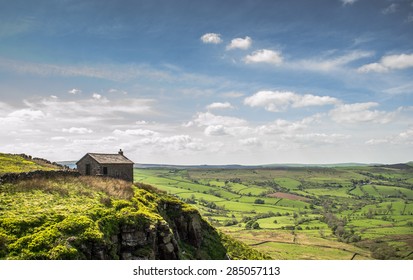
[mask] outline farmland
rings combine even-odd
[[[215,168],[145,168],[135,169],[135,181],[150,184],[175,196],[197,208],[202,215],[213,225],[233,237],[276,259],[413,259],[413,167],[407,164],[386,166],[326,167],[282,167],[235,169]]]

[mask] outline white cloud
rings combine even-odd
[[[305,129],[307,126],[307,121],[305,121],[305,119],[301,121],[293,122],[281,119],[278,119],[270,123],[262,125],[256,128],[256,132],[259,134],[263,135],[276,134],[283,134],[294,133],[297,131]]]
[[[51,137],[50,140],[55,141],[68,141],[67,137],[59,136],[53,136],[55,137]]]
[[[358,1],[359,0],[340,0],[343,4],[343,6],[350,5],[351,5]]]
[[[214,126],[218,125],[229,126],[244,126],[248,123],[244,120],[239,118],[234,117],[224,116],[215,115],[209,112],[205,112],[207,113],[198,113],[193,121],[193,123],[197,124],[199,126]]]
[[[246,36],[245,38],[238,38],[232,39],[230,44],[225,48],[228,50],[237,49],[241,49],[245,50],[249,49],[252,43],[252,39],[250,37]]]
[[[222,42],[221,35],[216,33],[207,33],[202,36],[201,35],[201,39],[203,43],[212,44],[218,44]]]
[[[99,94],[95,93],[94,92],[92,96],[93,98],[94,99],[98,100],[102,99],[102,96]]]
[[[371,110],[371,108],[379,106],[379,104],[375,102],[368,102],[364,103],[342,104],[336,107],[329,112],[329,116],[333,119],[332,120],[338,123],[357,123],[370,122],[383,124],[388,123],[395,117],[395,113],[376,110]]]
[[[193,120],[183,125],[183,127],[187,127],[187,128],[195,126],[200,127],[205,127],[204,134],[208,136],[221,136],[226,135],[237,136],[250,135],[255,131],[248,126],[247,121],[239,118],[226,116],[220,116],[208,112],[204,113],[197,113]]]
[[[155,136],[159,134],[155,131],[143,129],[133,129],[121,130],[117,129],[113,131],[113,134],[117,135],[128,136],[142,136],[146,137],[151,136]]]
[[[210,104],[206,107],[208,110],[223,109],[233,109],[234,107],[228,102],[223,103],[219,102],[215,102],[211,104]]]
[[[137,141],[137,144],[150,145],[154,151],[161,152],[181,151],[200,151],[206,149],[208,146],[202,142],[202,140],[196,138],[190,137],[192,136],[181,134],[183,135],[176,135],[164,137],[158,137],[144,138]],[[179,155],[182,156],[182,154]]]
[[[321,106],[326,105],[335,104],[339,103],[339,100],[335,98],[327,96],[317,96],[310,94],[300,95],[293,92],[283,91],[259,91],[253,95],[248,97],[244,99],[244,104],[253,107],[264,107],[268,111],[274,112],[278,112],[286,110],[290,106],[295,108],[311,106]]]
[[[254,137],[250,137],[252,138],[241,139],[238,141],[241,145],[246,146],[261,146],[262,144],[262,143],[259,138]]]
[[[69,128],[63,128],[62,131],[63,132],[75,134],[84,134],[93,133],[93,130],[87,128],[81,127],[73,127]]]
[[[393,55],[383,56],[379,62],[367,64],[360,67],[357,71],[363,73],[373,72],[377,72],[381,73],[386,72],[393,70],[399,70],[413,67],[413,54],[400,54],[396,55]]]
[[[74,89],[69,90],[68,93],[70,93],[74,95],[78,94],[82,92],[80,89],[72,88]]]
[[[29,108],[25,108],[27,109],[22,109],[14,111],[8,114],[9,119],[10,118],[17,119],[22,121],[27,120],[33,120],[45,118],[46,116],[44,112],[40,110],[36,110]]]
[[[270,64],[279,65],[283,62],[283,58],[280,52],[266,49],[262,49],[260,50],[254,51],[251,55],[247,55],[244,59],[245,63],[249,64],[254,63],[266,63]]]
[[[228,135],[228,133],[223,125],[209,125],[211,126],[207,126],[204,131],[205,135],[210,136],[219,136]]]
[[[366,144],[371,145],[388,144],[401,145],[399,144],[406,145],[412,145],[413,143],[413,128],[406,129],[408,130],[403,131],[398,134],[389,136],[384,138],[374,138],[367,141],[366,140]]]

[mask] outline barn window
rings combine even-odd
[[[108,168],[107,167],[103,167],[103,175],[108,175]]]

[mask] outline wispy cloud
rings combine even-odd
[[[189,72],[186,72],[178,68],[173,69],[170,67],[164,68],[157,68],[146,65],[134,64],[87,64],[83,65],[61,64],[63,65],[29,62],[17,60],[13,60],[0,57],[0,69],[9,72],[28,75],[33,75],[43,77],[81,77],[108,80],[118,82],[129,82],[133,81],[142,83],[155,82],[158,84],[168,84],[201,88],[204,86],[216,86],[219,84],[222,89],[230,83],[222,77],[215,77],[211,75],[206,75]],[[113,89],[108,90],[112,94],[116,93],[124,95],[129,94],[125,90]],[[71,94],[79,93],[76,89],[72,89]]]
[[[404,94],[412,94],[413,92],[413,82],[408,82],[410,83],[401,84],[400,86],[400,84],[394,87],[388,88],[382,91],[385,93],[393,95]]]
[[[356,50],[344,54],[332,57],[332,56],[317,58],[306,59],[287,62],[285,66],[298,70],[302,70],[322,72],[327,72],[331,71],[340,70],[347,65],[352,62],[359,60],[363,58],[371,57],[375,53],[367,51]]]
[[[171,79],[170,75],[166,72],[154,70],[144,66],[132,65],[112,65],[108,64],[92,65],[62,65],[27,62],[0,58],[0,68],[7,69],[8,71],[12,71],[23,74],[29,74],[41,76],[47,76],[82,77],[97,78],[118,81],[123,81],[141,77],[163,79]]]
[[[358,1],[359,0],[339,0],[342,2],[343,6],[350,5],[351,5]]]
[[[399,6],[397,3],[393,3],[391,4],[387,7],[383,9],[382,8],[382,13],[386,15],[389,14],[395,13],[397,10]]]
[[[29,17],[25,17],[23,18],[18,18],[14,20],[10,21],[3,21],[3,19],[0,25],[0,38],[3,37],[8,37],[17,35],[28,32],[32,30],[37,26],[37,24],[34,18]]]

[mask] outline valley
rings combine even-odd
[[[230,168],[147,168],[135,169],[135,181],[150,184],[196,207],[205,219],[222,231],[275,259],[413,259],[413,166],[408,164],[401,165],[318,167],[314,166],[257,168],[234,169]]]

